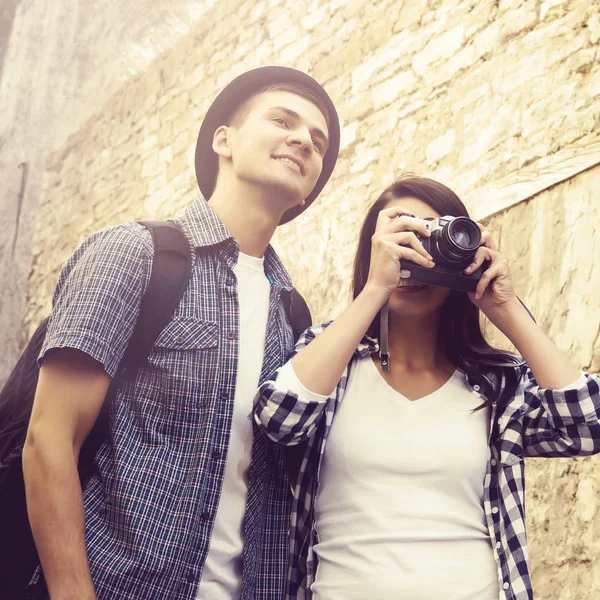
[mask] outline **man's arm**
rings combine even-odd
[[[80,449],[96,420],[107,392],[111,380],[100,363],[78,350],[66,348],[49,351],[42,364],[29,427],[23,453],[23,469],[29,518],[50,596],[54,600],[79,600],[96,599],[88,564],[85,542],[85,524],[82,494],[77,467]]]

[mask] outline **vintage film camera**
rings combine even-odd
[[[421,283],[443,287],[465,292],[474,292],[478,282],[485,270],[483,266],[471,274],[465,274],[464,270],[472,261],[481,242],[481,232],[476,222],[466,217],[443,216],[438,218],[418,219],[423,222],[432,235],[428,239],[417,235],[424,247],[434,259],[435,266],[429,269],[403,259],[401,265],[401,277]],[[405,214],[406,216],[417,219],[414,215]]]

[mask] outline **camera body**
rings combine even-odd
[[[464,273],[464,269],[471,263],[481,242],[481,232],[476,222],[466,217],[443,216],[438,218],[419,219],[432,235],[426,239],[416,234],[426,250],[433,258],[436,265],[432,268],[426,268],[407,260],[402,259],[401,272],[401,277],[429,285],[444,287],[465,292],[474,292],[478,282],[484,271],[483,267],[468,275]],[[403,215],[413,218],[418,219],[413,215]]]

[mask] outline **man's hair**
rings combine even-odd
[[[330,123],[329,114],[326,104],[321,98],[309,89],[297,84],[274,84],[263,87],[242,102],[236,109],[231,116],[227,124],[233,126],[238,127],[243,123],[251,108],[253,100],[256,96],[265,92],[278,91],[288,92],[299,96],[311,102],[320,110],[324,117],[328,128]]]

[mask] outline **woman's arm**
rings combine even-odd
[[[486,315],[491,322],[506,335],[526,361],[528,368],[517,391],[523,398],[524,451],[527,456],[541,456],[545,457],[587,455],[600,452],[600,398],[598,378],[581,372],[570,360],[545,334],[529,315],[515,294],[508,261],[497,252],[489,233],[483,230],[484,246],[480,248],[468,272],[475,270],[487,259],[489,266],[482,277],[474,294],[469,294],[470,298]]]
[[[292,358],[291,363],[295,373],[299,380],[306,389],[316,394],[330,396],[334,390],[354,352],[364,336],[369,326],[387,299],[389,294],[383,289],[367,285],[347,309],[335,320],[307,347]]]
[[[530,369],[524,376],[522,384],[524,403],[523,428],[524,452],[527,457],[563,457],[592,455],[600,452],[600,379],[596,376],[583,373],[572,384],[560,389],[541,388]]]
[[[571,361],[546,335],[533,320],[515,296],[512,300],[503,307],[490,312],[488,318],[512,343],[528,364],[539,386],[543,388],[558,389],[564,388],[575,382],[579,377],[581,372]]]
[[[482,244],[466,273],[473,272],[486,261],[490,264],[480,279],[475,294],[468,294],[474,304],[484,312],[487,317],[512,343],[528,364],[531,369],[538,384],[544,388],[560,389],[570,385],[578,379],[580,371],[556,346],[544,333],[526,311],[515,293],[508,260],[498,252],[490,234],[480,225],[482,232]]]
[[[307,389],[317,394],[330,395],[334,389],[356,348],[364,336],[369,326],[400,281],[401,259],[406,258],[429,269],[435,265],[414,232],[424,236],[430,236],[429,232],[421,221],[405,216],[409,211],[401,206],[395,206],[381,211],[379,215],[371,246],[371,257],[368,280],[364,288],[349,307],[305,350],[294,357],[292,363],[298,378]]]
[[[415,232],[425,236],[431,235],[420,220],[401,216],[409,212],[399,205],[380,211],[371,248],[371,260],[368,280],[364,288],[347,309],[334,321],[325,327],[310,328],[300,339],[290,365],[284,367],[288,374],[284,383],[272,379],[261,386],[256,397],[254,412],[256,422],[264,428],[271,439],[277,443],[289,445],[298,444],[312,434],[319,416],[341,379],[354,352],[377,314],[399,282],[401,258],[405,258],[429,268],[433,266],[430,255],[424,249]],[[288,386],[290,371],[297,382],[293,390]]]
[[[253,411],[255,422],[262,427],[267,436],[274,442],[282,445],[291,446],[297,445],[311,437],[315,430],[319,419],[325,408],[329,398],[308,392],[297,378],[289,360],[284,366],[277,370],[273,377],[262,384],[259,388],[255,399]],[[312,327],[303,333],[296,345],[295,352],[300,352],[311,343],[327,328],[329,323]]]

